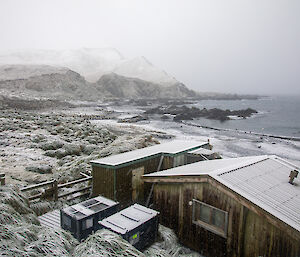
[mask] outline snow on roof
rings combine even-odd
[[[148,157],[159,154],[171,154],[171,155],[180,153],[195,149],[209,143],[205,142],[191,140],[187,141],[183,140],[173,140],[173,141],[148,147],[127,152],[91,161],[92,164],[95,164],[109,166],[116,166],[134,161]]]
[[[93,215],[94,213],[102,211],[102,210],[118,204],[118,202],[113,201],[107,198],[100,196],[93,198],[74,205],[64,208],[63,211],[69,215],[72,216],[76,217],[77,219],[81,219],[87,216]]]
[[[295,169],[300,170],[298,167],[276,156],[268,156],[257,156],[215,160],[203,161],[188,165],[176,168],[144,175],[144,177],[151,178],[177,176],[192,176],[207,175],[213,178],[253,203],[271,214],[297,230],[300,231],[300,179],[296,177],[294,185],[288,184],[290,172]]]
[[[257,156],[253,157],[244,157],[236,158],[222,159],[210,160],[202,161],[178,167],[165,170],[144,175],[144,177],[156,177],[179,176],[192,176],[203,175],[208,174],[214,171],[222,169],[225,167],[231,167],[233,168],[248,164],[250,162],[261,160],[261,158],[265,158],[262,156]]]
[[[159,214],[157,211],[150,209],[138,204],[135,204],[121,211],[106,218],[101,221],[99,221],[99,224],[103,225],[103,226],[121,234],[126,234],[127,232],[132,230]]]
[[[203,148],[201,148],[199,149],[193,150],[188,152],[188,153],[198,155],[211,155],[215,153],[216,152],[214,152],[211,150]]]

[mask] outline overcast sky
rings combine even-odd
[[[0,0],[0,50],[17,49],[72,49],[84,47],[92,48],[113,47],[119,50],[125,57],[130,58],[143,55],[155,65],[163,69],[191,88],[201,91],[229,92],[234,93],[279,93],[300,94],[300,0],[159,0],[105,0]]]

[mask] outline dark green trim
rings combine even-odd
[[[160,157],[162,155],[169,157],[174,157],[184,153],[198,149],[203,147],[204,146],[208,145],[208,143],[206,143],[206,144],[188,149],[174,154],[168,153],[160,153],[147,156],[142,158],[136,159],[132,161],[124,162],[120,164],[116,165],[103,164],[91,161],[90,164],[94,166],[111,169],[117,169],[121,168],[138,163],[144,161],[156,158],[156,157]]]
[[[117,199],[117,191],[116,184],[117,186],[116,175],[116,169],[114,169],[114,201],[118,200]]]

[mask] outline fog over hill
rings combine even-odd
[[[197,96],[195,92],[191,90],[164,71],[156,67],[152,64],[144,57],[139,57],[132,59],[125,59],[120,52],[113,48],[93,49],[83,48],[75,50],[26,50],[12,51],[0,54],[0,89],[2,93],[9,92],[10,94],[29,97],[45,97],[63,99],[98,100],[104,97],[139,98],[179,98],[192,97]]]
[[[159,69],[149,62],[146,58],[142,56],[143,57],[139,57],[129,60],[125,60],[120,63],[113,71],[115,73],[124,76],[128,77],[137,78],[155,83],[166,86],[174,85],[180,83],[174,78],[169,75],[164,71]]]
[[[0,53],[0,64],[41,64],[46,65],[68,67],[68,68],[77,72],[86,78],[89,82],[95,82],[103,75],[113,72],[123,76],[137,78],[159,84],[169,86],[178,83],[176,79],[169,75],[164,71],[156,67],[152,64],[144,57],[139,57],[131,59],[125,59],[119,51],[113,48],[101,48],[97,49],[85,48],[70,50],[27,50],[11,51],[4,53]]]
[[[79,73],[83,76],[87,78],[96,76],[95,81],[99,79],[103,74],[111,72],[124,58],[116,49],[110,48],[96,49],[84,48],[73,50],[46,50],[42,49],[38,50],[25,50],[11,51],[3,53],[0,53],[0,64],[44,64],[42,65],[61,66],[66,67]]]
[[[39,97],[60,99],[97,100],[107,97],[136,98],[183,98],[220,99],[240,99],[235,95],[231,95],[211,93],[199,93],[191,90],[161,69],[156,67],[152,64],[144,57],[139,57],[132,59],[125,59],[120,52],[113,48],[93,49],[83,48],[75,50],[35,50],[13,51],[0,54],[0,93],[24,97]]]

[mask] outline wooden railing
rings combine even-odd
[[[81,183],[87,182],[92,180],[91,176],[84,175],[85,177],[80,179],[62,184],[58,184],[57,180],[53,180],[21,188],[21,192],[29,192],[38,189],[42,189],[42,192],[36,193],[38,194],[30,195],[28,198],[29,202],[38,199],[51,199],[55,201],[56,201],[60,198],[66,197],[75,194],[82,192],[82,193],[74,196],[70,199],[73,199],[86,195],[90,194],[91,185],[85,186],[78,189],[71,190],[70,192],[59,194],[59,191],[64,188],[68,188]]]

